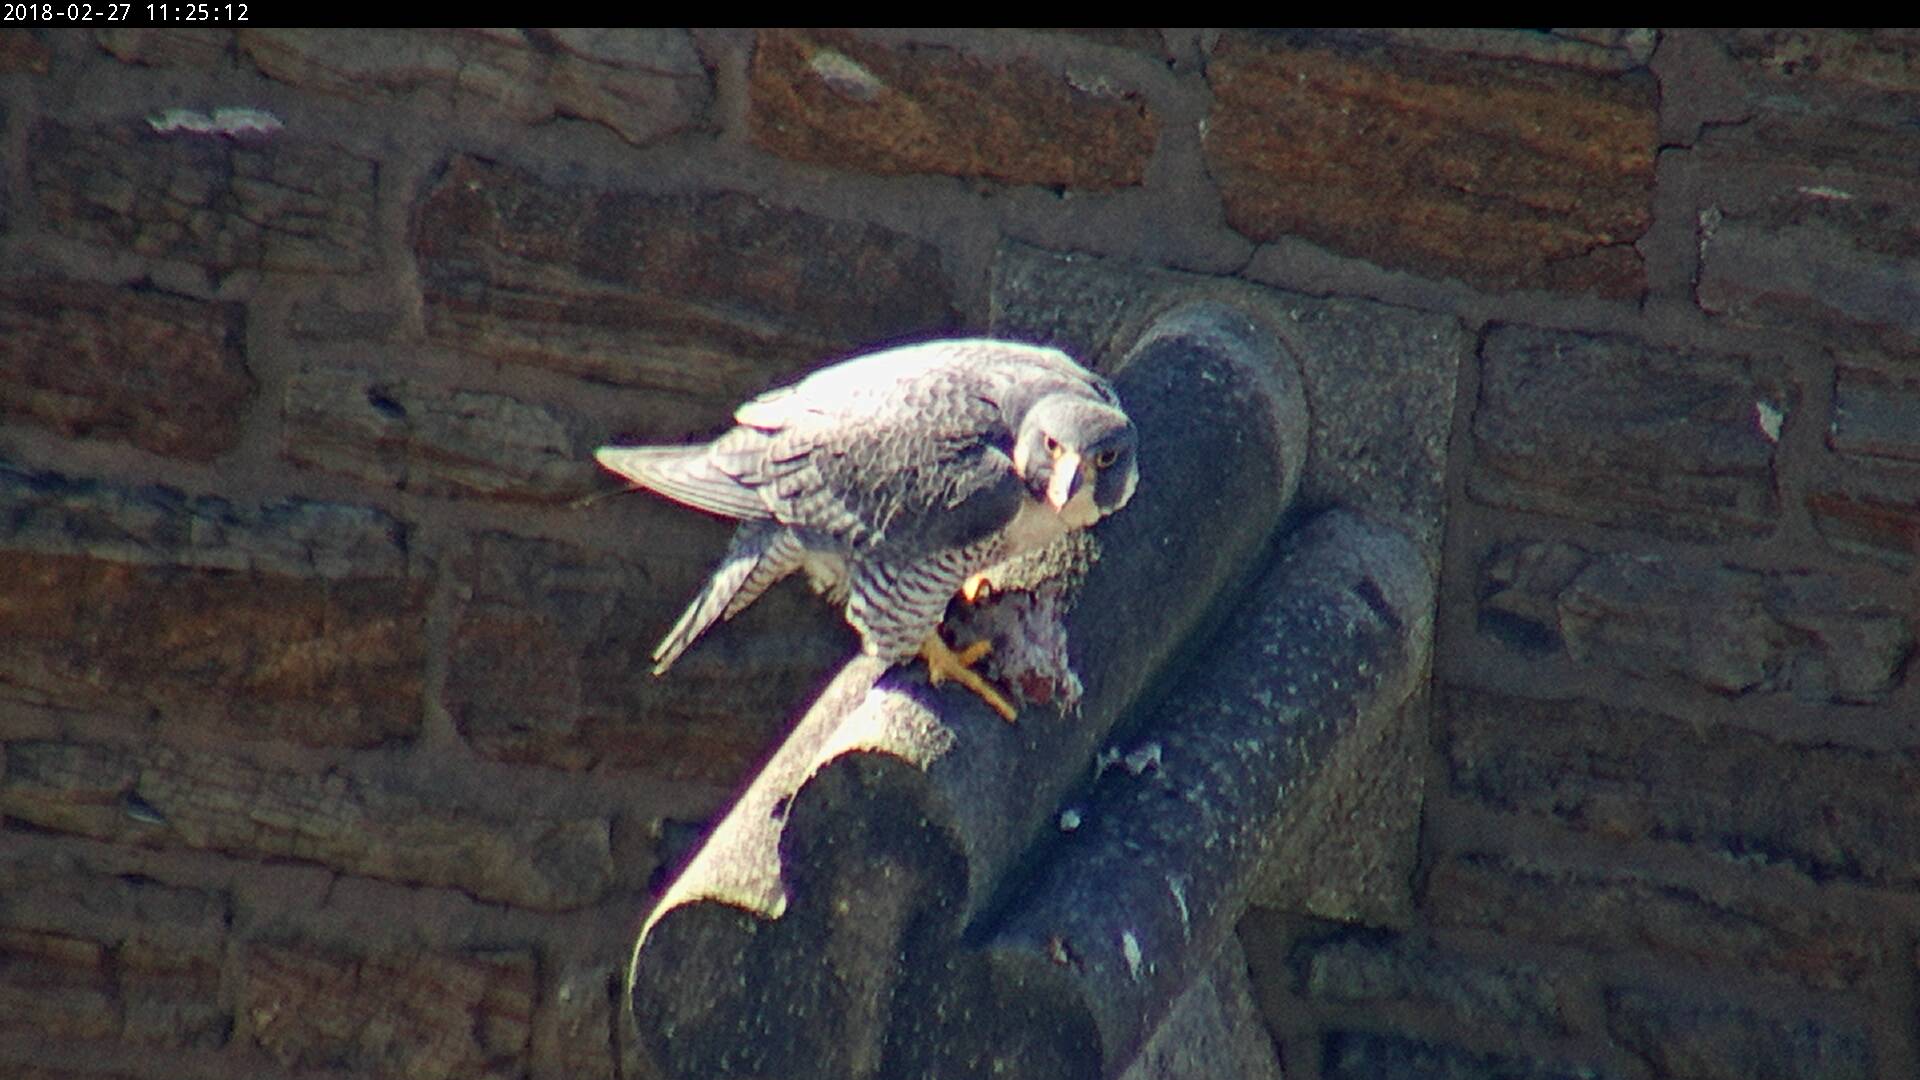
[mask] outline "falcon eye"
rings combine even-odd
[[[1094,461],[1096,467],[1103,469],[1109,468],[1119,459],[1119,450],[1110,447],[1102,450],[1095,456]]]
[[[1063,452],[1063,448],[1059,441],[1054,437],[1050,435],[1045,435],[1045,447],[1050,457],[1056,459],[1060,457]]]

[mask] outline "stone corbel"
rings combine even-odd
[[[1140,432],[1141,487],[1131,505],[1096,528],[1097,559],[1073,568],[1064,660],[1081,684],[1068,690],[1048,625],[1066,605],[1053,582],[1033,582],[964,617],[963,634],[995,636],[1000,678],[1078,698],[1073,708],[1028,704],[1010,726],[969,693],[929,688],[919,670],[857,658],[843,668],[707,838],[646,921],[632,958],[631,1007],[644,1053],[671,1077],[1035,1076],[1248,1075],[1229,1038],[1210,1062],[1197,1035],[1170,1049],[1155,1032],[1244,1029],[1251,1011],[1231,935],[1291,809],[1354,769],[1355,747],[1378,738],[1423,674],[1431,626],[1431,576],[1417,546],[1394,527],[1344,509],[1287,518],[1307,452],[1307,413],[1297,364],[1276,340],[1231,307],[1196,303],[1161,316],[1139,339],[1112,377]],[[1020,636],[1042,642],[1022,657]]]

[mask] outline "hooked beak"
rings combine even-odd
[[[1057,512],[1062,511],[1077,491],[1083,479],[1084,468],[1079,454],[1069,451],[1061,454],[1054,462],[1053,470],[1047,488],[1047,501]]]

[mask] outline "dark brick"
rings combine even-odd
[[[1909,374],[1843,366],[1836,371],[1832,417],[1829,429],[1829,444],[1837,451],[1920,462],[1920,367]],[[1915,301],[1920,303],[1920,291],[1915,291]]]
[[[1920,884],[1920,759],[1911,754],[1781,743],[1760,734],[1699,726],[1642,712],[1581,702],[1546,702],[1451,688],[1439,696],[1438,707],[1454,790],[1499,808],[1526,811],[1617,839],[1654,838],[1698,845],[1725,857],[1753,863],[1783,863],[1821,880],[1840,879],[1907,888]]]
[[[592,30],[276,29],[245,30],[238,39],[242,54],[269,77],[314,92],[339,96],[377,108],[411,104],[462,119],[492,115],[526,127],[563,116],[605,125],[627,142],[642,146],[698,123],[711,99],[710,80],[686,31],[662,29]]]
[[[536,992],[536,964],[530,953],[351,953],[294,945],[253,944],[244,951],[245,976],[239,1003],[247,1037],[289,1068],[336,1068],[366,1075],[434,1080],[481,1075],[525,1075]]]
[[[1207,164],[1220,184],[1230,225],[1258,241],[1296,236],[1385,267],[1455,277],[1491,290],[1540,289],[1633,298],[1644,290],[1645,270],[1633,243],[1649,229],[1656,140],[1656,86],[1645,72],[1608,75],[1516,60],[1485,59],[1347,37],[1234,35],[1223,38],[1207,70],[1214,97],[1204,141]]]
[[[1722,35],[1731,56],[1768,74],[1773,85],[1779,86],[1808,81],[1877,92],[1920,94],[1920,34],[1896,28],[1866,29],[1801,28],[1797,29],[1752,29],[1725,31]]]
[[[936,335],[957,325],[952,288],[934,247],[873,225],[834,221],[730,193],[655,196],[558,187],[522,173],[464,158],[454,162],[419,207],[416,235],[429,334],[438,342],[491,358],[563,370],[594,379],[695,397],[709,404],[704,423],[717,422],[741,399],[817,365],[822,358],[894,338]],[[654,425],[690,431],[686,402],[655,396],[650,406],[660,414]]]
[[[293,858],[376,879],[464,890],[479,898],[545,911],[570,910],[597,902],[612,884],[609,825],[604,819],[490,815],[466,812],[426,796],[331,771],[268,767],[241,756],[152,745],[130,748],[83,742],[32,741],[6,743],[5,772],[0,777],[0,813],[48,830],[79,834],[119,844],[211,850],[252,858]]]
[[[1818,988],[1851,988],[1885,976],[1890,966],[1899,963],[1901,947],[1884,932],[1843,914],[1825,910],[1812,898],[1767,888],[1768,882],[1732,881],[1703,886],[1614,866],[1593,866],[1542,855],[1506,856],[1472,851],[1440,858],[1430,870],[1423,907],[1435,927],[1483,930],[1506,937],[1601,953],[1645,952],[1726,972],[1794,980]]]
[[[1297,943],[1291,960],[1300,995],[1315,1002],[1376,1010],[1394,1003],[1441,1009],[1467,1030],[1526,1029],[1553,1034],[1566,1034],[1568,989],[1536,964],[1490,961],[1443,949],[1428,941],[1414,937],[1347,930]]]
[[[1064,188],[1104,190],[1139,185],[1158,138],[1159,122],[1138,94],[1101,80],[1083,81],[1053,73],[1034,61],[993,59],[941,47],[881,44],[844,32],[771,30],[758,33],[750,71],[749,123],[755,141],[773,153],[799,161],[862,172],[889,174],[931,173]]]
[[[1721,46],[1748,84],[1741,122],[1711,126],[1698,143],[1697,165],[1704,179],[1697,299],[1706,311],[1736,321],[1800,335],[1818,347],[1856,347],[1915,355],[1920,349],[1920,190],[1911,165],[1920,155],[1920,136],[1910,120],[1920,105],[1920,41],[1910,31],[1764,30],[1721,32]]]
[[[426,584],[381,579],[325,580],[122,563],[79,556],[9,552],[9,587],[0,599],[0,664],[9,697],[76,709],[149,716],[164,729],[212,727],[228,738],[283,739],[313,745],[369,746],[418,732],[425,658],[422,640]]]
[[[1525,653],[1540,655],[1563,651],[1574,662],[1645,679],[1680,678],[1720,694],[1790,693],[1804,702],[1881,703],[1903,682],[1905,665],[1915,647],[1914,626],[1897,598],[1870,593],[1829,575],[1800,572],[1762,572],[1624,553],[1594,554],[1564,543],[1515,543],[1496,550],[1483,567],[1479,609],[1480,631]]]
[[[188,496],[166,486],[127,486],[0,465],[0,547],[89,556],[121,562],[336,579],[407,576],[410,571],[406,526],[378,510],[364,506],[289,498],[245,507],[216,496]]]
[[[446,386],[352,370],[327,368],[300,372],[288,381],[285,397],[282,455],[291,461],[423,494],[485,497],[550,502],[576,498],[593,490],[597,472],[581,420],[555,407],[523,401],[508,395]]]
[[[1324,1036],[1319,1074],[1329,1080],[1373,1080],[1402,1077],[1426,1080],[1613,1080],[1620,1074],[1591,1063],[1554,1062],[1516,1055],[1480,1052],[1445,1041],[1381,1033],[1337,1030]]]
[[[340,147],[277,131],[226,135],[178,128],[158,119],[75,127],[46,119],[32,129],[27,161],[31,187],[48,227],[56,233],[104,247],[199,264],[215,279],[237,269],[348,273],[370,266],[377,187],[377,165]],[[182,114],[189,125],[206,118]]]
[[[143,290],[44,279],[0,282],[0,416],[25,417],[69,436],[95,436],[127,441],[154,453],[207,461],[234,446],[256,385],[242,352],[243,312],[238,304],[205,302]]]
[[[1809,490],[1804,503],[1815,528],[1828,543],[1841,552],[1875,558],[1905,573],[1920,562],[1920,471],[1853,467],[1838,472]]]
[[[853,651],[853,639],[836,614],[795,583],[777,588],[737,618],[714,629],[663,678],[651,676],[650,651],[706,577],[725,545],[725,531],[679,509],[632,501],[632,510],[648,522],[637,531],[652,541],[630,559],[600,556],[557,542],[523,540],[496,534],[481,536],[458,570],[466,598],[455,613],[445,701],[460,730],[477,749],[492,757],[572,769],[606,765],[729,784],[754,762],[837,661]]]
[[[0,1030],[16,1036],[53,1035],[70,1039],[110,1038],[148,1045],[209,1048],[225,1044],[232,1021],[231,1010],[220,1002],[220,972],[229,906],[224,896],[196,889],[172,887],[149,879],[101,872],[40,842],[15,837],[0,843],[0,878],[8,883],[0,893],[0,1002]]]
[[[1684,1080],[1869,1080],[1876,1076],[1871,1042],[1862,1028],[1839,1017],[1766,1011],[1678,987],[1614,989],[1607,994],[1608,1029],[1616,1040],[1644,1059],[1657,1076]]]
[[[0,1032],[12,1036],[37,1035],[67,1042],[119,1037],[122,1028],[110,973],[108,951],[97,942],[65,935],[0,927]]]
[[[1511,508],[1645,530],[1681,539],[1712,540],[1771,532],[1779,516],[1774,474],[1779,427],[1797,404],[1797,392],[1769,369],[1735,357],[1661,348],[1628,338],[1508,326],[1492,330],[1481,349],[1481,386],[1473,420],[1474,454],[1468,490],[1478,501]]]

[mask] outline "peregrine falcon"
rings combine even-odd
[[[985,338],[918,343],[850,359],[748,401],[734,411],[734,428],[704,446],[599,448],[599,464],[637,485],[689,506],[741,522],[722,563],[652,654],[660,675],[713,623],[736,615],[776,582],[800,569],[859,632],[864,652],[894,664],[923,656],[935,686],[949,677],[970,688],[1010,722],[1016,711],[972,666],[990,647],[985,640],[956,652],[940,636],[939,625],[955,592],[973,593],[986,570],[1125,507],[1137,486],[1136,431],[1109,383],[1054,349]]]

